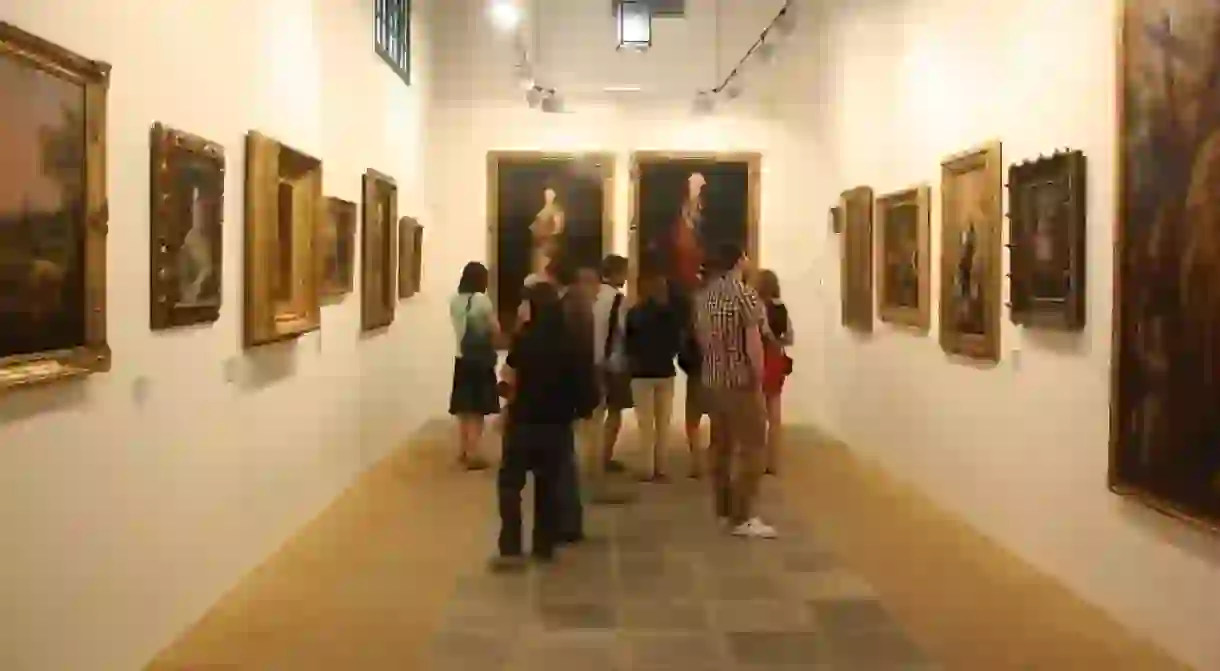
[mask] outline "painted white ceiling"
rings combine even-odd
[[[528,15],[523,31],[536,59],[539,84],[557,89],[571,100],[599,98],[690,99],[696,91],[717,85],[760,34],[783,5],[783,0],[687,0],[685,19],[654,19],[652,48],[644,53],[618,52],[615,21],[606,0],[518,0]],[[447,0],[435,4],[433,54],[438,96],[449,99],[479,99],[520,97],[512,85],[512,47],[508,37],[496,31],[488,18],[489,0]],[[639,87],[641,93],[606,93],[606,87]]]

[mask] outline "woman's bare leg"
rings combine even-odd
[[[767,422],[766,453],[766,472],[775,475],[778,470],[778,455],[779,445],[782,435],[782,406],[780,394],[772,395],[766,398]]]

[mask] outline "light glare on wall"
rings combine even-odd
[[[503,32],[510,32],[516,30],[521,22],[522,16],[520,8],[517,6],[514,0],[492,0],[490,11],[490,17],[493,24],[497,29]]]
[[[617,16],[618,38],[618,48],[641,51],[648,49],[651,45],[651,11],[646,3],[633,0],[619,0]]]

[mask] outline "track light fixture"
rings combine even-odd
[[[795,0],[786,0],[784,5],[745,54],[717,86],[709,91],[700,91],[696,96],[694,107],[696,113],[707,114],[714,106],[715,97],[722,95],[729,100],[739,98],[743,89],[742,76],[750,59],[756,59],[765,63],[772,63],[776,58],[780,41],[794,32],[796,25]]]

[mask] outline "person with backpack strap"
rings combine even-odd
[[[485,417],[500,413],[500,401],[495,368],[498,360],[496,343],[502,335],[492,302],[486,293],[489,280],[488,270],[482,263],[470,262],[464,267],[457,291],[450,301],[450,315],[458,350],[455,359],[449,411],[458,420],[460,453],[459,462],[469,470],[487,469],[488,463],[480,453]]]

